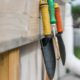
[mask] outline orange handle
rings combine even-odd
[[[57,31],[59,32],[63,32],[62,21],[62,19],[60,13],[60,8],[57,3],[57,7],[55,4],[55,15],[56,21]]]

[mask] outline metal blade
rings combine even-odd
[[[40,43],[41,41],[41,47],[44,60],[46,69],[49,77],[50,79],[51,80],[53,79],[55,72],[56,62],[54,49],[53,45],[52,38],[45,38],[41,39]]]
[[[57,36],[59,46],[60,54],[62,61],[63,65],[65,65],[66,55],[65,46],[63,40],[61,36],[62,35],[58,33]]]

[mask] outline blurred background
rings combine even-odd
[[[58,69],[59,77],[58,75],[58,80],[80,80],[80,0],[71,0],[67,5],[66,3],[67,16],[65,13],[66,19],[65,20],[65,25],[66,23],[67,21],[67,25],[64,26],[67,26],[66,30],[65,28],[66,31],[64,31],[64,36],[63,34],[64,40],[66,45],[67,51],[67,56],[66,65],[66,69],[61,66],[60,65],[60,69]],[[67,38],[65,36],[64,38],[65,33],[68,37]],[[73,46],[73,48],[71,48],[69,47]],[[69,37],[69,36],[73,36],[74,37]],[[69,39],[69,38],[73,38],[74,39]],[[67,39],[66,41],[65,39],[65,37]],[[69,45],[68,43],[69,40]],[[67,31],[67,33],[65,32]],[[69,31],[69,35],[68,33]],[[73,28],[70,28],[71,27]]]
[[[72,14],[73,21],[74,35],[74,53],[77,58],[80,59],[80,40],[79,42],[80,38],[80,35],[79,37],[80,33],[80,0],[72,0],[71,2],[72,12],[71,10]]]

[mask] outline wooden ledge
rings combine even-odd
[[[19,47],[23,45],[25,45],[38,39],[39,31],[39,0],[15,0],[16,1],[12,0],[9,0],[8,2],[4,0],[2,1],[0,0],[0,53],[7,51],[14,48]]]

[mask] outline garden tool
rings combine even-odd
[[[44,38],[43,38],[40,40],[42,53],[43,55],[44,60],[47,73],[50,80],[52,80],[54,76],[56,64],[55,55],[53,44],[52,39],[51,29],[50,24],[50,20],[49,16],[48,5],[46,1],[46,4],[40,4],[40,8],[42,16],[43,28],[43,30]]]
[[[56,58],[55,60],[55,54],[53,45],[53,41],[52,38],[45,38],[41,39],[40,43],[41,41],[41,47],[43,55],[46,68],[47,72],[48,75],[50,80],[52,80],[54,76],[55,71],[56,61],[55,62]]]
[[[58,45],[57,39],[55,33],[56,35],[56,25],[55,12],[54,4],[54,0],[47,0],[49,7],[48,6],[49,10],[50,20],[52,30],[53,36],[54,37],[53,40],[53,45],[55,49],[56,56],[57,60],[60,58]]]
[[[54,7],[54,0],[47,0],[49,8],[50,19],[50,23],[53,24],[57,23],[56,22],[55,15],[55,10],[53,9],[56,9],[52,7]]]
[[[55,17],[55,10],[56,12],[54,5],[54,0],[48,0],[49,10],[50,17],[50,21],[52,28],[53,29],[54,29],[54,30],[53,30],[52,30],[55,40],[55,41],[57,44],[56,40],[57,41],[55,37],[55,32],[54,34],[55,30],[55,29],[54,28],[56,27],[56,20],[57,18],[55,20],[56,15]],[[65,64],[65,50],[64,44],[60,44],[64,42],[63,41],[60,35],[58,38],[57,36],[59,47],[60,53],[63,65]],[[58,17],[62,17],[60,16],[59,16]],[[59,32],[58,34],[60,34]],[[63,48],[64,50],[62,50]],[[60,20],[59,19],[59,21],[60,21]],[[57,22],[57,24],[58,24],[58,23]],[[63,55],[63,53],[64,53],[64,54]]]
[[[58,4],[56,2],[55,5],[55,14],[56,22],[57,32],[58,32],[56,36],[57,36],[57,38],[59,46],[60,54],[62,60],[63,66],[65,63],[66,54],[65,50],[65,46],[62,38],[61,35],[63,31],[62,25],[62,21],[60,13],[60,8]]]

